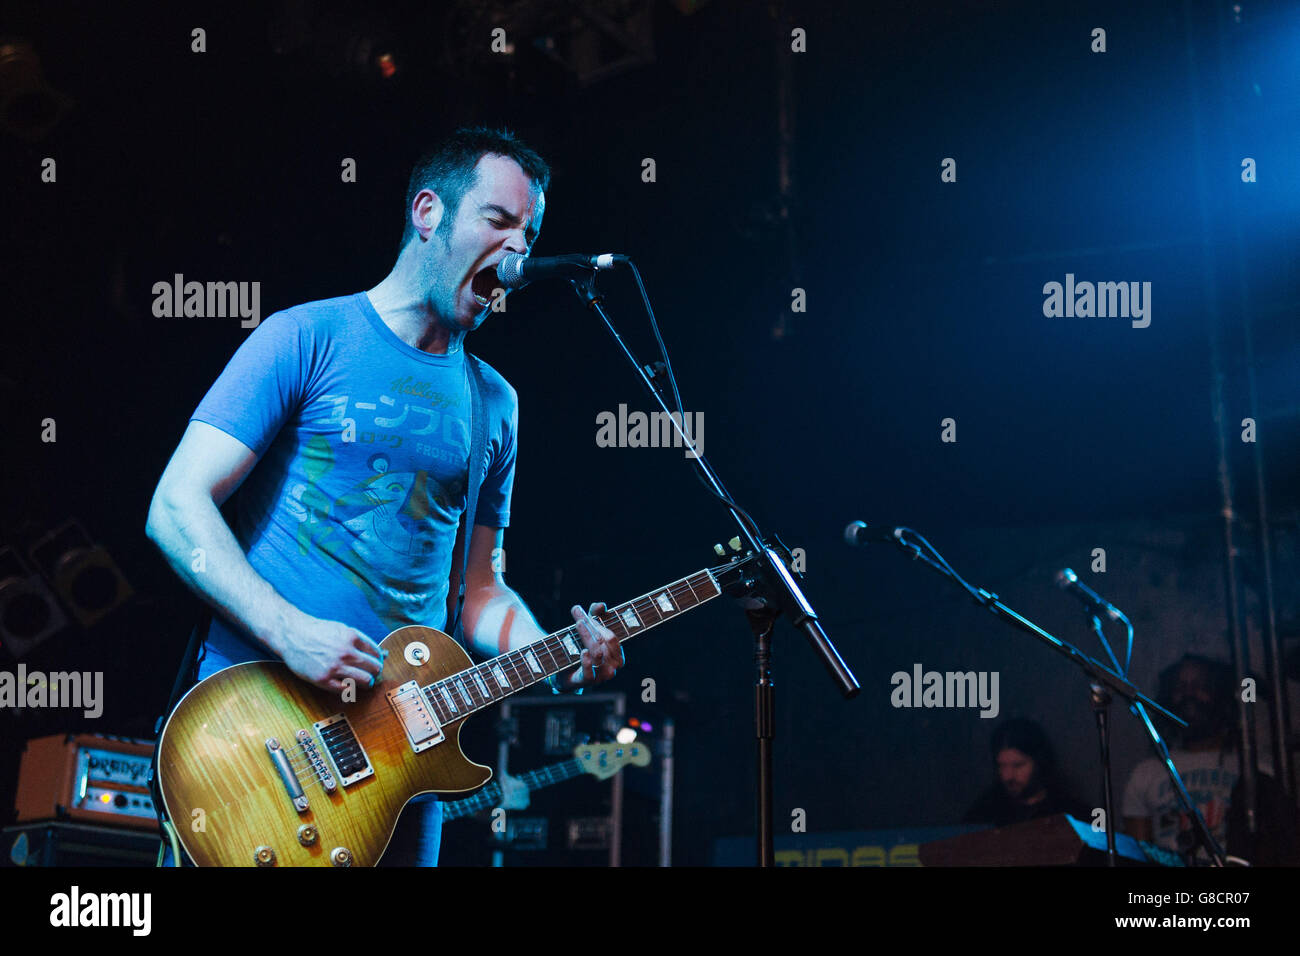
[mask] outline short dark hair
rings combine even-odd
[[[421,156],[413,168],[407,188],[401,248],[405,247],[415,232],[410,220],[410,212],[415,197],[421,190],[428,189],[438,195],[446,211],[437,233],[445,236],[449,235],[461,201],[477,180],[476,166],[484,155],[500,155],[515,161],[537,189],[545,191],[549,186],[550,169],[545,160],[508,130],[483,127],[467,127],[458,129]]]

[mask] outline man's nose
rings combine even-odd
[[[522,227],[511,231],[506,239],[505,248],[508,252],[513,252],[522,255],[528,255],[529,246]]]

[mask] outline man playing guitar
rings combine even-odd
[[[303,304],[269,316],[245,341],[199,405],[159,482],[148,513],[147,534],[186,583],[215,609],[197,675],[200,680],[241,661],[280,658],[301,679],[336,694],[364,693],[385,667],[377,638],[411,623],[448,631],[484,657],[500,654],[547,637],[498,569],[514,480],[518,396],[494,369],[463,351],[466,334],[486,320],[497,285],[495,266],[506,253],[528,254],[542,222],[550,169],[538,155],[506,131],[459,129],[416,164],[408,186],[401,251],[391,272],[368,292]],[[584,647],[580,665],[560,675],[553,689],[574,690],[610,679],[624,663],[619,640],[594,618],[606,607],[571,608]],[[427,795],[410,803],[392,845],[395,860],[436,866],[442,813],[437,799]],[[238,517],[232,530],[218,509],[242,483]],[[472,529],[464,575],[463,612],[458,607],[465,528]],[[476,435],[481,435],[482,457],[472,468]],[[473,421],[477,399],[483,421]]]

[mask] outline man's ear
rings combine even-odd
[[[422,238],[426,239],[436,231],[445,212],[445,207],[439,197],[431,190],[426,189],[418,192],[414,200],[412,208],[412,224]]]

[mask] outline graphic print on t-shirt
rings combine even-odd
[[[426,594],[415,573],[404,577],[397,568],[415,569],[445,546],[446,530],[464,507],[468,477],[469,426],[461,411],[465,404],[408,375],[393,380],[388,388],[399,394],[360,395],[327,394],[304,410],[304,424],[311,420],[314,408],[328,411],[318,422],[325,431],[312,436],[300,450],[299,460],[306,480],[288,486],[283,507],[299,521],[296,537],[299,555],[313,558],[313,548],[323,553],[361,593],[377,617],[388,625],[401,626]],[[375,570],[393,568],[384,578],[378,578]],[[355,466],[359,455],[364,456],[364,468]]]
[[[386,326],[363,294],[308,304],[270,317],[246,340],[192,417],[227,431],[261,456],[240,492],[236,534],[252,566],[292,605],[317,618],[342,621],[376,639],[408,623],[441,628],[445,621],[452,553],[467,495],[470,397],[468,362],[475,361],[483,375],[487,441],[475,524],[506,527],[514,473],[518,399],[496,371],[461,352],[431,356],[404,343]],[[230,660],[256,649],[222,622],[215,622],[208,642],[225,649]]]

